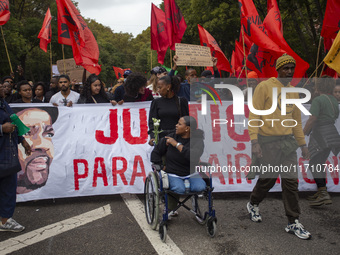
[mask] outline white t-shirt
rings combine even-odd
[[[52,96],[50,100],[50,103],[54,103],[58,105],[59,106],[66,106],[71,100],[73,104],[75,104],[77,103],[80,96],[80,94],[71,90],[69,95],[65,98],[61,93],[62,92],[59,92]]]

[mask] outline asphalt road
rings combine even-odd
[[[214,193],[214,203],[218,220],[216,237],[211,238],[207,235],[206,228],[195,222],[193,215],[181,208],[178,217],[171,220],[168,227],[168,236],[183,254],[340,254],[340,194],[332,193],[333,205],[310,209],[305,198],[312,193],[306,192],[300,192],[300,204],[302,211],[300,221],[313,236],[311,240],[302,240],[293,235],[286,233],[284,229],[287,224],[280,193],[270,193],[260,206],[263,222],[257,223],[251,222],[246,209],[249,193]],[[107,205],[111,207],[112,213],[104,217],[56,235],[13,252],[10,254],[127,254],[158,254],[156,247],[165,246],[158,238],[150,242],[147,235],[140,226],[120,195],[59,199],[22,203],[18,204],[13,218],[26,227],[25,231],[21,233],[0,232],[0,254],[6,254],[6,250],[1,251],[1,247],[25,234],[51,224],[59,222]],[[143,196],[138,196],[138,197],[141,201]],[[142,214],[142,221],[146,221]],[[170,249],[167,254],[172,254]]]

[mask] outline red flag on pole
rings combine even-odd
[[[235,49],[233,53],[232,64],[232,70],[235,76],[236,76],[237,73],[240,73],[243,68],[244,64],[244,58],[243,43],[236,41],[235,42]],[[247,49],[246,51],[246,55],[248,55]],[[243,71],[244,75],[245,78],[245,71]]]
[[[98,45],[92,33],[84,20],[74,5],[70,0],[57,0],[58,16],[58,36],[63,35],[58,38],[59,43],[65,44],[69,45],[70,41],[73,49],[73,54],[76,64],[82,66],[91,73],[99,74],[102,68],[98,64],[99,54],[99,50]],[[61,29],[61,34],[59,34],[59,29]]]
[[[275,60],[283,54],[284,52],[274,41],[269,38],[265,29],[259,16],[256,8],[252,0],[239,0],[241,15],[241,24],[245,36],[254,43],[251,48],[247,60],[247,67],[256,72],[260,78],[265,78],[274,77],[278,74],[275,69]]]
[[[0,24],[1,26],[7,23],[10,17],[9,2],[9,0],[4,0],[0,1]]]
[[[164,0],[164,6],[166,18],[166,29],[168,34],[170,49],[175,50],[175,43],[180,43],[187,27],[187,25],[181,12],[178,6],[174,0]]]
[[[113,66],[114,71],[117,79],[122,78],[124,74],[124,73],[126,70],[130,70],[130,68],[124,69],[117,67]]]
[[[297,61],[294,77],[299,78],[304,77],[305,72],[309,67],[308,63],[302,60],[289,46],[286,42],[282,34],[282,26],[279,9],[275,0],[271,0],[268,4],[268,14],[263,24],[252,0],[239,0],[241,8],[241,23],[247,36],[248,36],[250,40],[254,42],[249,54],[247,64],[254,72],[255,70],[260,78],[265,78],[272,77],[277,75],[275,68],[276,59],[284,53],[287,53],[293,57]]]
[[[292,56],[296,60],[296,64],[294,76],[296,78],[300,78],[304,76],[310,65],[302,59],[293,51],[285,40],[283,36],[283,29],[281,17],[279,9],[276,0],[268,0],[268,13],[265,19],[263,24],[268,32],[268,36],[282,49],[288,54]]]
[[[164,58],[169,45],[168,35],[166,29],[166,20],[165,13],[160,9],[153,4],[152,3],[151,16],[151,48],[152,50],[156,50],[158,54],[158,61],[160,64],[164,64]]]
[[[63,23],[61,22],[62,18],[60,13],[58,10],[58,43],[61,44],[72,46],[72,42],[70,32],[68,27],[66,23]]]
[[[51,41],[52,32],[51,25],[51,21],[52,19],[50,9],[49,7],[46,13],[42,27],[38,36],[38,37],[40,40],[40,47],[43,51],[47,52],[47,46]]]
[[[328,0],[327,2],[325,14],[322,27],[321,36],[325,38],[330,38],[335,39],[340,27],[340,14],[339,16],[340,10],[340,1],[336,0]]]
[[[223,70],[229,72],[231,72],[231,68],[230,64],[228,60],[220,48],[218,44],[208,31],[198,24],[198,28],[200,40],[200,42],[202,46],[206,46],[210,48],[212,56],[217,58],[217,67],[219,70]]]

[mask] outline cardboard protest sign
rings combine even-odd
[[[176,43],[176,55],[178,56],[177,65],[180,66],[213,66],[211,55],[210,48],[205,46],[186,44]]]
[[[82,80],[84,69],[82,66],[78,65],[76,65],[75,61],[73,58],[69,58],[71,59],[59,60],[57,61],[57,65],[59,73],[62,74],[66,74],[69,76],[72,81],[74,79],[78,82],[76,83],[81,83],[82,81]],[[90,74],[88,71],[86,74],[86,76],[87,78]]]

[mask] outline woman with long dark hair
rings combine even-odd
[[[154,127],[153,118],[160,120],[160,130],[162,130],[162,133],[160,133],[159,138],[163,137],[170,133],[174,132],[177,123],[180,117],[189,115],[188,101],[183,97],[178,97],[177,92],[179,91],[180,83],[177,77],[173,76],[164,76],[159,79],[157,86],[157,90],[161,97],[153,100],[150,107],[149,118],[149,134],[151,138],[149,142],[150,145],[153,145],[154,139]]]
[[[86,80],[82,93],[78,101],[78,104],[82,104],[95,103],[95,104],[100,103],[108,103],[110,102],[104,89],[103,83],[102,82],[96,74],[91,74]]]
[[[146,87],[147,83],[147,79],[142,75],[138,73],[132,73],[127,77],[125,82],[124,85],[125,89],[125,93],[123,97],[123,101],[126,102],[138,102],[149,101],[153,100],[152,91],[147,88]]]

